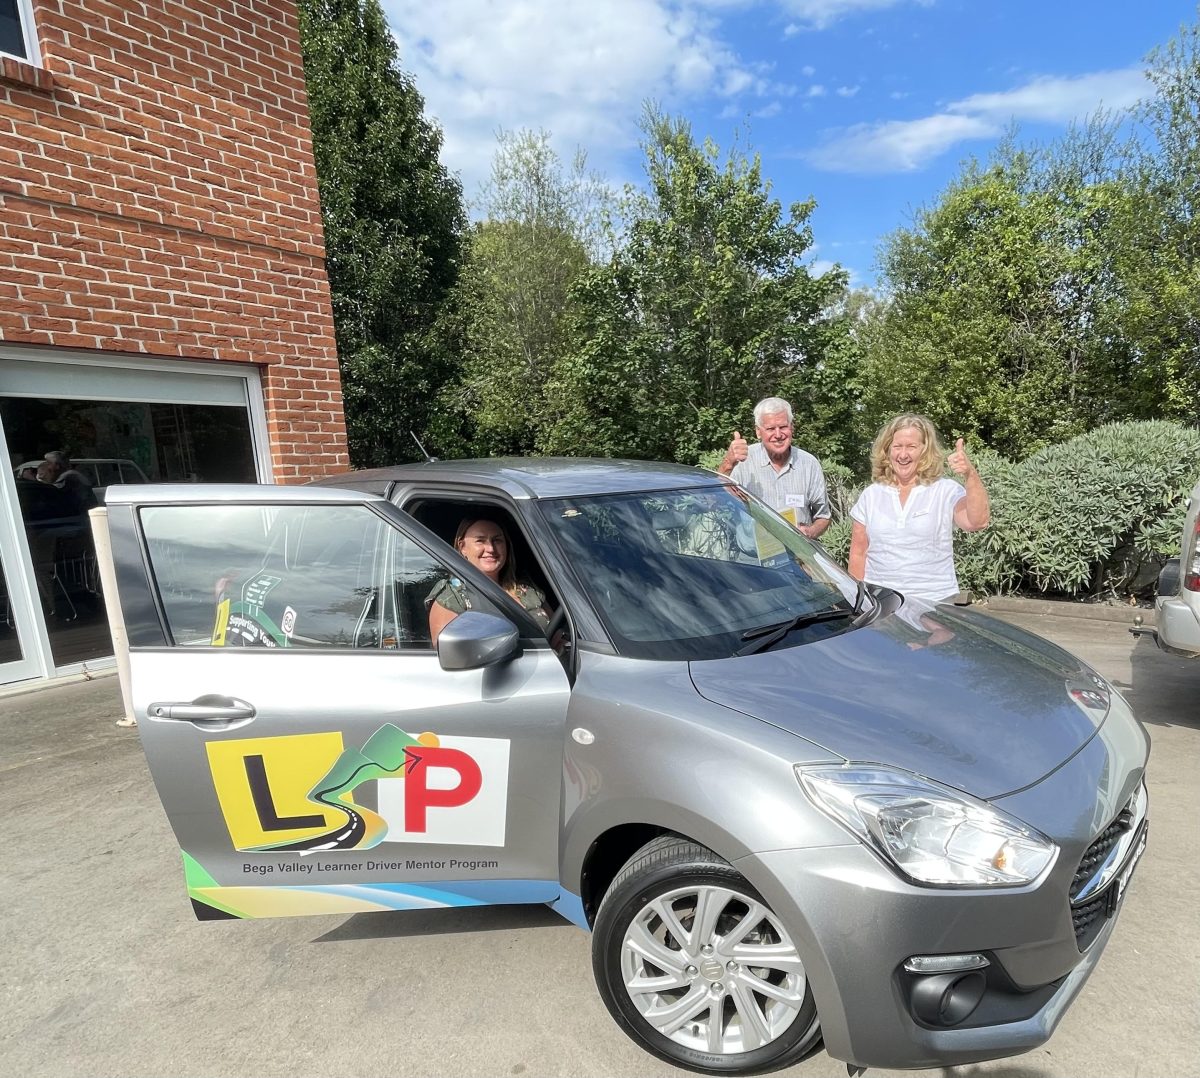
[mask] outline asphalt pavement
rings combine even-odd
[[[0,1073],[40,1076],[502,1076],[656,1076],[685,1074],[635,1048],[609,1018],[592,983],[588,936],[540,906],[205,923],[195,921],[185,894],[179,854],[145,767],[137,732],[113,725],[122,712],[115,677],[0,698],[0,807],[7,832],[0,858]],[[1150,771],[1152,838],[1100,966],[1047,1046],[1024,1056],[940,1073],[1001,1078],[1200,1075],[1200,916],[1200,831],[1195,822],[1200,753],[1200,662],[1168,656],[1125,632],[1129,619],[1067,617],[996,609],[994,614],[1056,641],[1088,661],[1124,693],[1154,740]],[[846,1068],[820,1051],[784,1074],[798,1076],[845,1076]]]

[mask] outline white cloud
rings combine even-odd
[[[801,21],[794,32],[803,29],[820,30],[845,17],[863,12],[881,10],[903,3],[911,2],[921,6],[931,6],[936,0],[780,0],[784,9]]]
[[[816,69],[811,65],[806,64],[800,69],[803,76],[807,77],[811,77],[816,73]]]
[[[854,97],[860,90],[860,85],[855,85],[853,86],[841,86],[837,88],[836,93],[843,98],[849,98]]]
[[[546,129],[560,153],[568,157],[578,144],[587,148],[594,166],[610,172],[637,138],[636,122],[643,100],[661,100],[668,109],[704,96],[770,99],[794,95],[797,88],[772,80],[769,66],[746,62],[721,38],[715,0],[593,0],[588,4],[564,4],[551,0],[508,0],[500,6],[489,0],[457,0],[453,4],[430,5],[424,0],[383,0],[384,9],[398,44],[402,68],[411,73],[426,102],[426,112],[441,124],[445,137],[442,160],[461,175],[468,197],[489,174],[497,129]]]
[[[1146,94],[1150,87],[1141,66],[1070,77],[1038,77],[1018,88],[1006,92],[974,94],[949,106],[951,112],[995,117],[1003,121],[1013,118],[1038,122],[1064,123],[1102,107],[1118,110],[1131,106]]]
[[[942,112],[912,120],[896,120],[856,125],[830,133],[819,147],[804,155],[816,167],[836,172],[871,173],[914,171],[962,141],[996,138],[1011,120],[1063,124],[1101,108],[1121,109],[1133,104],[1150,89],[1139,67],[1070,77],[1038,77],[1011,91],[975,94],[948,105]]]
[[[827,92],[826,88],[820,84],[814,84],[809,87],[805,95],[807,97],[811,98],[824,97]]]
[[[843,130],[820,147],[805,156],[814,166],[830,171],[858,173],[882,173],[914,170],[962,140],[994,137],[1002,129],[993,122],[973,117],[942,114],[911,121],[892,121],[876,124],[859,124]]]
[[[780,114],[782,110],[782,104],[778,101],[773,101],[764,107],[753,112],[753,117],[767,119]]]

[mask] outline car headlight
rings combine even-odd
[[[927,885],[968,887],[991,886],[1018,886],[1034,882],[1054,860],[1058,848],[1048,838],[1013,817],[980,800],[909,773],[876,765],[836,765],[796,766],[796,772],[803,789],[817,807],[857,835],[913,881]]]

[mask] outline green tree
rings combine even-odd
[[[875,423],[900,410],[925,411],[947,436],[971,434],[1016,460],[1107,421],[1152,412],[1156,402],[1137,396],[1140,386],[1129,354],[1112,334],[1113,313],[1120,301],[1119,253],[1136,207],[1136,194],[1122,165],[1125,150],[1118,137],[1118,118],[1099,116],[1048,148],[1025,150],[1006,140],[986,168],[970,162],[931,208],[920,212],[911,228],[898,230],[885,242],[880,261],[890,300],[872,321],[864,370],[865,414]]]
[[[1153,416],[1200,424],[1200,90],[1200,25],[1183,26],[1176,38],[1150,54],[1147,74],[1156,92],[1137,110],[1147,134],[1135,169],[1136,193],[1127,218],[1124,241],[1117,246],[1117,270],[1121,283],[1121,302],[1114,307],[1108,328],[1129,350],[1130,381],[1152,405],[1138,417]]]
[[[648,189],[627,192],[622,208],[624,239],[607,261],[582,274],[573,294],[578,303],[575,347],[557,367],[546,392],[556,418],[539,445],[544,451],[696,461],[703,451],[726,444],[733,429],[747,427],[753,401],[772,392],[789,397],[799,406],[797,421],[818,444],[838,426],[830,403],[838,393],[845,402],[855,350],[849,345],[845,318],[830,313],[845,291],[846,275],[839,268],[815,276],[802,259],[810,252],[812,202],[794,204],[786,215],[762,178],[759,161],[734,150],[722,164],[715,144],[697,145],[687,124],[648,108],[644,122]],[[823,402],[809,408],[810,396]]]
[[[439,162],[441,130],[423,114],[424,104],[410,77],[400,69],[396,46],[377,0],[299,0],[300,27],[345,406],[350,456],[356,466],[382,465],[412,458],[416,451],[408,431],[423,432],[432,420],[441,387],[457,373],[457,348],[450,336],[455,324],[446,307],[458,273],[465,219],[460,185]]]
[[[606,199],[600,179],[588,171],[581,151],[566,168],[551,146],[548,132],[501,132],[489,184],[480,200],[486,217],[473,229],[457,297],[463,313],[464,362],[461,380],[452,389],[453,407],[463,414],[467,442],[476,454],[517,453],[532,451],[550,420],[543,390],[548,377],[569,349],[572,306],[569,289],[591,262],[588,252],[600,248],[599,219]]]
[[[1047,148],[1019,148],[1011,136],[984,168],[970,162],[934,204],[887,240],[880,260],[889,303],[869,319],[864,370],[864,416],[874,421],[903,408],[927,411],[947,434],[974,434],[1015,460],[1105,423],[1127,420],[1169,419],[1200,423],[1200,25],[1192,24],[1147,59],[1152,94],[1130,114],[1099,114]]]

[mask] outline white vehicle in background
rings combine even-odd
[[[103,503],[105,490],[109,485],[130,484],[143,484],[151,482],[144,471],[133,460],[114,458],[81,458],[72,460],[72,467],[82,473],[90,482],[99,500]],[[24,462],[13,470],[19,478],[26,469],[36,470],[42,460]]]
[[[1187,656],[1200,656],[1200,482],[1192,490],[1182,535],[1180,556],[1169,560],[1160,574],[1156,602],[1156,627],[1153,634],[1159,647],[1165,651]]]

